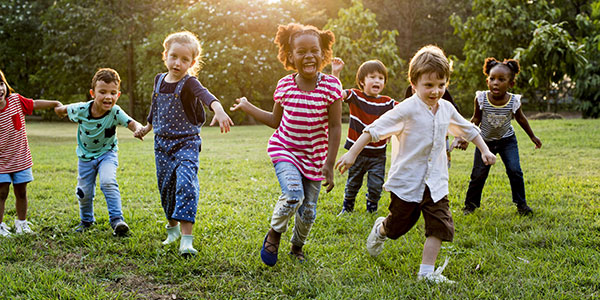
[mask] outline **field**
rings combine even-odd
[[[104,197],[98,187],[95,205],[97,224],[88,232],[76,234],[71,230],[79,221],[78,203],[74,194],[77,175],[75,124],[28,122],[27,129],[34,162],[34,181],[28,185],[29,216],[35,235],[0,238],[0,299],[600,299],[600,129],[600,120],[569,119],[529,121],[544,145],[536,151],[524,132],[515,122],[529,205],[536,211],[532,217],[520,217],[512,203],[509,183],[501,160],[492,169],[485,188],[481,208],[471,215],[463,216],[461,210],[472,165],[473,145],[465,152],[453,151],[449,195],[456,228],[455,242],[444,244],[438,260],[439,265],[447,257],[451,260],[443,274],[458,283],[451,285],[434,285],[416,280],[424,237],[422,219],[409,233],[395,241],[387,240],[383,254],[376,258],[369,257],[365,249],[365,242],[374,220],[387,214],[390,194],[384,193],[377,214],[366,214],[362,189],[355,213],[336,218],[341,206],[346,176],[336,175],[336,188],[330,193],[321,192],[317,220],[305,246],[307,262],[299,263],[287,255],[292,228],[282,236],[279,261],[273,269],[260,262],[259,251],[279,190],[271,162],[266,154],[266,142],[273,130],[264,126],[240,126],[224,136],[215,128],[203,128],[203,145],[200,157],[200,196],[194,244],[199,251],[197,258],[183,259],[177,253],[178,243],[164,247],[160,243],[165,237],[165,221],[156,186],[152,137],[148,136],[144,142],[134,139],[126,128],[119,128],[119,163],[118,176],[125,218],[132,230],[129,237],[115,238],[111,234]],[[14,197],[11,190],[4,219],[12,228],[15,218]]]

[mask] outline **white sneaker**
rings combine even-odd
[[[378,232],[379,226],[385,220],[385,216],[377,218],[369,235],[366,244],[368,253],[372,256],[375,257],[379,255],[382,252],[385,240],[388,238],[384,237],[381,237]]]
[[[3,222],[1,223],[0,224],[0,236],[4,237],[8,237],[11,236],[10,230],[12,230]]]
[[[434,272],[427,274],[418,274],[418,280],[426,280],[430,282],[437,283],[442,283],[453,284],[456,282],[448,279],[448,278],[441,274],[445,268],[448,263],[449,259],[447,258],[442,266],[437,268]]]
[[[15,220],[15,233],[18,234],[29,234],[33,233],[33,232],[29,226],[29,225],[33,225],[28,221],[26,220],[20,221],[22,220]]]

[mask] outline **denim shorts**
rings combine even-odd
[[[16,172],[4,174],[0,174],[0,183],[9,183],[16,184],[27,183],[33,181],[32,169],[31,167],[24,170]]]

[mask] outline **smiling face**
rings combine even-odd
[[[168,70],[168,74],[170,81],[179,81],[188,73],[188,69],[195,64],[194,56],[191,49],[189,45],[173,42],[166,53],[164,58],[166,66]]]
[[[116,103],[120,95],[119,86],[116,82],[112,82],[108,83],[101,80],[98,80],[96,83],[95,88],[90,90],[90,94],[94,100],[93,105],[93,111],[99,114],[100,116],[112,109],[112,108]]]
[[[489,89],[493,98],[496,99],[503,99],[505,96],[508,89],[514,87],[514,81],[512,77],[512,73],[510,69],[503,65],[497,65],[490,70],[489,75],[486,80]]]
[[[302,34],[294,38],[292,42],[292,51],[289,56],[290,61],[294,64],[295,68],[300,76],[305,79],[314,79],[317,75],[323,59],[319,38],[315,34],[305,33],[307,34]]]
[[[365,77],[362,83],[363,89],[365,94],[369,96],[375,97],[379,95],[385,86],[385,75],[378,72],[371,72]]]
[[[411,83],[413,89],[416,93],[419,98],[429,106],[434,106],[444,94],[446,88],[447,80],[446,78],[439,78],[438,74],[434,72],[429,73],[423,73],[419,78],[416,84]]]

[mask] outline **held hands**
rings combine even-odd
[[[150,131],[150,124],[145,125],[147,126],[138,126],[134,132],[134,137],[139,139],[143,141],[143,137]]]
[[[334,57],[331,62],[332,68],[332,75],[333,75],[339,79],[339,75],[341,74],[342,69],[343,69],[345,64],[343,60],[342,59],[338,57]]]
[[[54,107],[54,110],[58,117],[61,118],[63,118],[68,115],[67,111],[67,107],[61,104],[59,105]]]

